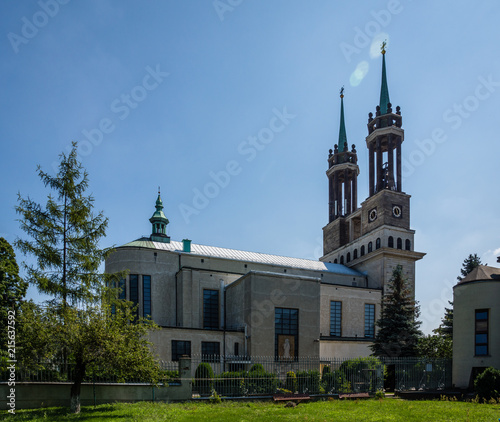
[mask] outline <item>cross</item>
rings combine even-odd
[[[385,39],[382,43],[381,48],[381,53],[384,54],[385,54],[386,51],[385,50],[386,45],[387,45],[386,41]]]
[[[344,90],[344,86],[342,86],[342,88],[340,90],[340,95],[342,99],[344,95],[343,94]]]

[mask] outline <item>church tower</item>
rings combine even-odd
[[[170,243],[170,237],[166,233],[166,227],[169,223],[169,221],[166,217],[163,211],[163,203],[160,195],[160,191],[159,189],[155,207],[157,209],[149,220],[152,225],[152,233],[150,237],[151,241],[161,242],[166,243]]]
[[[330,149],[328,175],[329,185],[329,224],[323,228],[324,238],[324,254],[320,261],[343,264],[368,274],[368,288],[383,288],[391,277],[394,267],[399,264],[403,266],[403,270],[414,293],[415,271],[415,262],[426,254],[414,251],[414,230],[410,230],[410,196],[402,191],[401,149],[404,138],[401,111],[399,105],[393,113],[388,90],[384,42],[382,46],[382,77],[380,101],[375,114],[369,113],[366,143],[369,153],[369,196],[357,209],[356,198],[357,189],[356,179],[359,172],[354,145],[351,152],[347,151],[344,122],[343,99],[341,94],[341,117],[339,143],[344,142],[342,149],[336,145],[333,154]],[[343,202],[340,201],[343,191]]]

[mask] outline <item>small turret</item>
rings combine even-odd
[[[152,216],[149,220],[152,225],[152,233],[150,239],[157,242],[170,243],[170,238],[166,232],[166,227],[169,223],[169,221],[166,217],[163,211],[163,203],[160,194],[160,189],[158,189],[158,196],[155,204],[156,210]]]

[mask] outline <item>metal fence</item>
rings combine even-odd
[[[322,359],[305,357],[293,360],[269,357],[219,356],[202,356],[192,355],[191,360],[191,375],[193,397],[206,397],[212,395],[215,390],[219,395],[229,397],[247,397],[280,393],[334,394],[375,392],[384,388],[403,391],[416,390],[442,390],[451,386],[451,360],[443,359],[411,358],[380,358],[370,357],[349,359],[345,358]],[[44,362],[33,368],[16,367],[15,375],[17,382],[70,382],[74,380],[74,365],[50,362]],[[106,368],[89,368],[84,382],[92,383],[135,382],[149,383],[148,381],[136,379],[126,379]],[[160,366],[160,383],[179,383],[179,363],[161,361]],[[9,370],[0,370],[0,382],[8,381],[10,374]]]

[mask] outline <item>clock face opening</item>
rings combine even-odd
[[[399,218],[402,216],[402,210],[400,206],[395,206],[397,205],[393,206],[392,211],[394,217]]]
[[[377,218],[377,211],[376,209],[372,209],[369,213],[369,221],[372,222]]]

